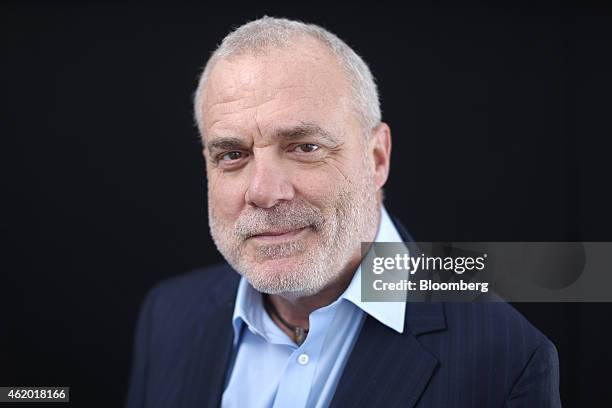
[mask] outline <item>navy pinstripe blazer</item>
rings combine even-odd
[[[490,303],[411,303],[407,305],[404,334],[400,334],[367,316],[337,387],[331,407],[560,407],[558,359],[555,346],[510,305],[502,302]],[[230,360],[233,336],[231,320],[239,276],[229,265],[223,264],[212,268],[198,270],[163,282],[150,291],[143,304],[137,327],[131,381],[127,404],[128,408],[178,407],[183,408],[216,407],[220,404],[227,367]]]

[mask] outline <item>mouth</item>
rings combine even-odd
[[[255,240],[260,242],[271,243],[278,243],[288,241],[294,239],[306,231],[310,227],[306,226],[306,227],[288,230],[276,230],[266,231],[249,237],[248,240]]]

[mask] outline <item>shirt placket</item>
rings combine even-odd
[[[316,371],[328,327],[333,319],[334,310],[319,310],[311,314],[310,330],[304,343],[295,349],[289,359],[281,377],[274,402],[273,408],[300,407],[306,407],[315,376]]]

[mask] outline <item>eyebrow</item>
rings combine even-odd
[[[329,132],[314,123],[303,122],[297,125],[287,128],[282,128],[278,129],[274,132],[275,138],[290,141],[310,136],[319,136],[334,146],[338,144],[337,138]]]
[[[303,122],[295,126],[284,128],[279,128],[274,131],[273,134],[274,139],[279,140],[292,141],[311,136],[317,136],[323,138],[335,148],[339,143],[336,137],[329,132],[314,123]],[[222,136],[215,138],[206,144],[209,151],[218,150],[238,150],[248,148],[242,138]]]
[[[218,137],[206,144],[206,146],[209,151],[218,150],[238,150],[247,148],[247,147],[243,140],[239,138],[235,137]]]

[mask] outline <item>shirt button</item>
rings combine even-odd
[[[307,365],[309,361],[309,356],[306,354],[300,354],[297,359],[299,364],[302,365]]]

